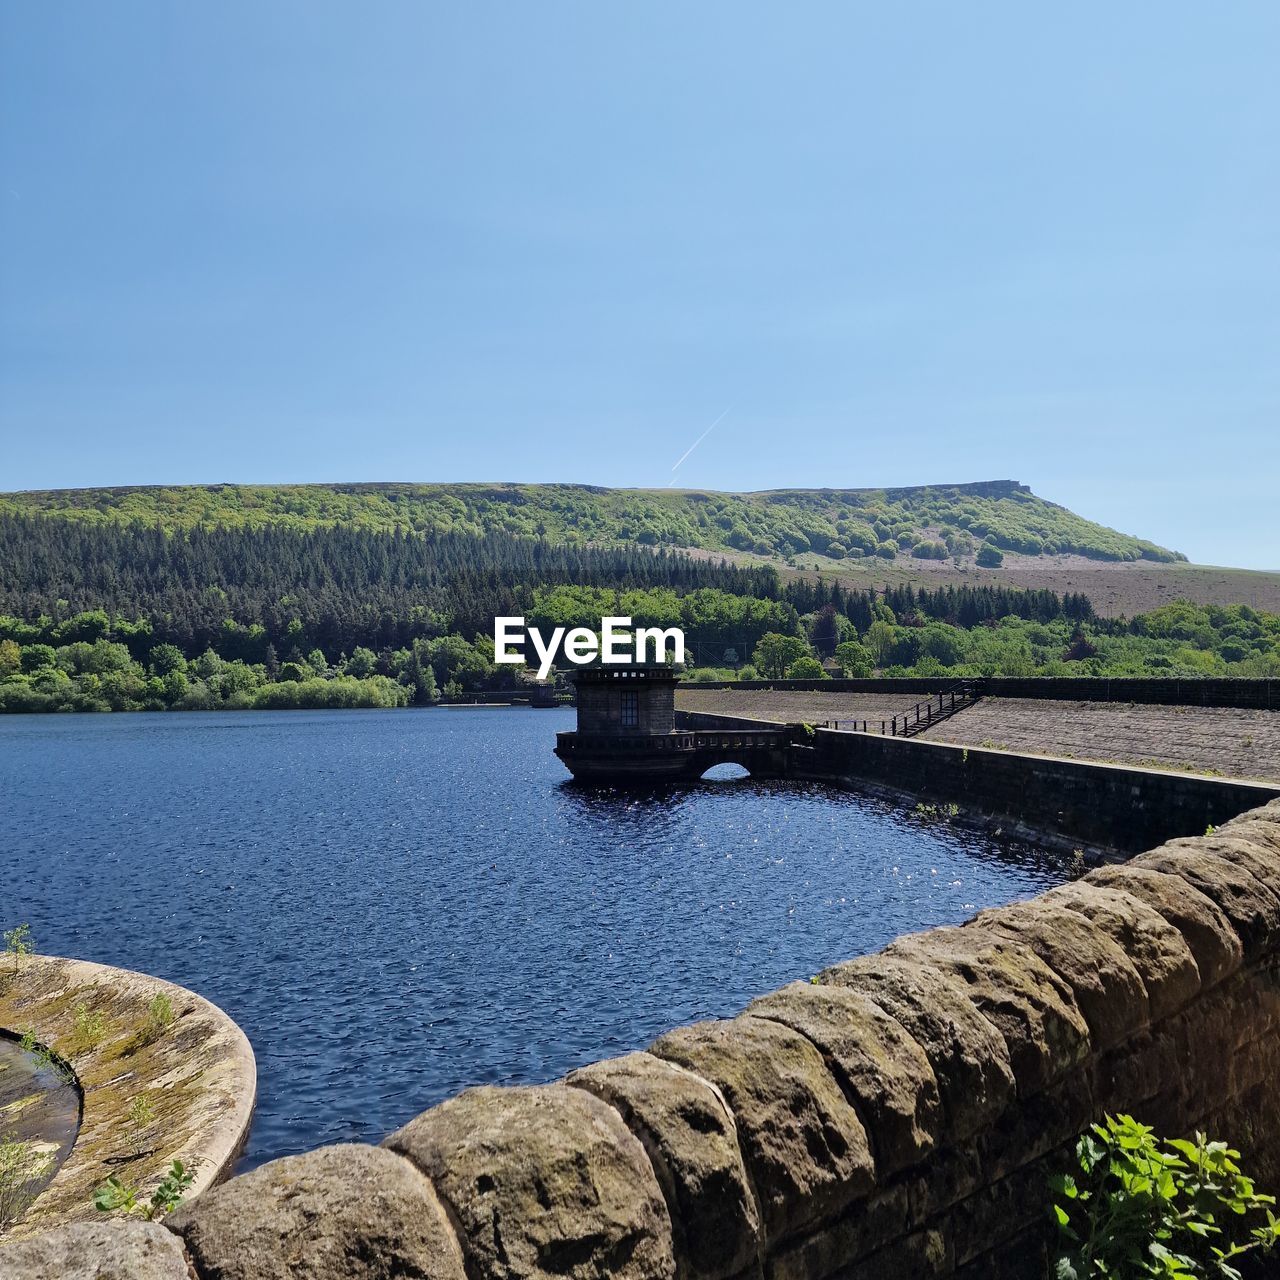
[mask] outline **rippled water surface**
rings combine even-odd
[[[975,909],[1031,894],[1065,876],[1061,860],[1022,844],[1002,843],[854,794],[808,785],[711,781],[664,797],[578,791],[551,752],[555,731],[573,726],[570,710],[439,710],[415,712],[255,713],[0,717],[0,924],[30,921],[38,949],[142,970],[187,985],[222,1006],[249,1034],[259,1061],[259,1104],[247,1159],[251,1163],[336,1140],[376,1140],[420,1110],[472,1083],[547,1081],[591,1059],[643,1046],[670,1025],[738,1011],[752,996],[879,946],[903,931],[967,918]]]

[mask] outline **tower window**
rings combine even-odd
[[[639,723],[639,692],[634,690],[622,691],[621,698],[621,728],[637,728]]]

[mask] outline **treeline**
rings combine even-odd
[[[146,620],[151,627],[145,644],[173,643],[189,658],[211,648],[227,659],[266,663],[269,645],[280,655],[319,648],[334,660],[358,647],[391,652],[448,632],[469,636],[490,632],[495,615],[532,614],[539,594],[558,586],[592,589],[618,598],[632,591],[668,592],[671,600],[704,590],[742,599],[780,603],[803,616],[831,606],[863,633],[880,601],[900,619],[928,618],[967,628],[1007,615],[1044,622],[1063,617],[1079,620],[1093,616],[1086,597],[1008,588],[1000,585],[847,589],[823,580],[795,580],[783,586],[772,566],[741,567],[648,547],[593,548],[501,534],[419,534],[336,527],[300,531],[277,526],[178,530],[0,514],[0,612],[39,627],[43,644],[79,639],[75,615],[99,610],[113,620]],[[762,631],[738,618],[693,616],[668,602],[659,621],[696,630],[696,643],[750,651]],[[771,614],[764,630],[795,631],[795,624]],[[720,604],[721,613],[741,614],[744,607]]]
[[[1049,590],[1026,590],[995,584],[930,589],[908,585],[878,589],[849,589],[821,580],[802,580],[789,583],[783,596],[801,615],[812,614],[830,606],[849,619],[859,632],[865,632],[877,616],[877,605],[887,606],[896,617],[909,624],[924,618],[968,629],[1006,616],[1045,623],[1062,618],[1083,622],[1094,618],[1093,606],[1084,594],[1070,593],[1061,596]]]
[[[663,588],[684,592],[710,587],[738,596],[777,598],[778,578],[772,567],[737,568],[671,551],[642,548],[589,548],[503,534],[448,533],[427,535],[336,527],[298,531],[277,526],[164,531],[155,527],[0,515],[0,612],[32,623],[47,618],[56,628],[82,612],[101,610],[114,619],[147,619],[153,643],[172,643],[190,657],[211,647],[225,657],[265,663],[269,644],[281,654],[318,647],[334,657],[362,646],[378,651],[399,649],[449,630],[466,635],[491,631],[494,615],[525,613],[539,587],[562,584],[629,589]]]
[[[1280,621],[1245,609],[1219,610],[1177,605],[1130,621],[1097,619],[1087,597],[998,585],[850,589],[822,578],[782,581],[771,566],[744,568],[651,546],[593,547],[497,532],[412,532],[343,527],[159,528],[151,525],[0,514],[0,711],[316,706],[398,706],[479,689],[512,687],[525,673],[493,661],[492,626],[495,615],[523,614],[538,628],[597,626],[604,614],[631,616],[637,625],[683,628],[694,676],[808,673],[841,668],[849,673],[1061,674],[1273,674],[1280,660]]]
[[[1074,622],[1066,618],[1043,622],[1011,617],[966,629],[932,621],[907,627],[899,621],[877,620],[860,639],[869,664],[887,675],[970,676],[1129,676],[1274,678],[1280,675],[1280,617],[1241,606],[1202,606],[1179,601],[1133,619]]]

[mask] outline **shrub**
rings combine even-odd
[[[975,558],[977,566],[989,568],[996,568],[1001,566],[1003,562],[1003,554],[995,547],[989,543],[984,543],[978,550]]]
[[[3,934],[5,951],[13,956],[15,966],[20,958],[31,953],[34,948],[34,942],[29,924],[24,922],[17,925]]]
[[[125,1141],[135,1158],[140,1157],[144,1152],[144,1145],[150,1135],[151,1126],[155,1118],[155,1110],[150,1098],[145,1094],[139,1094],[132,1099],[127,1115],[129,1126]]]
[[[1280,1239],[1280,1221],[1272,1211],[1273,1197],[1256,1194],[1253,1183],[1236,1165],[1240,1153],[1199,1133],[1193,1140],[1154,1138],[1152,1129],[1123,1114],[1092,1126],[1075,1147],[1077,1171],[1051,1179],[1054,1215],[1062,1241],[1053,1273],[1059,1280],[1085,1280],[1089,1277],[1135,1278],[1158,1277],[1174,1280],[1214,1277],[1238,1280],[1240,1273],[1231,1262],[1247,1254],[1270,1251]]]
[[[106,1025],[104,1017],[101,1012],[90,1009],[86,1003],[80,1002],[74,1008],[75,1040],[77,1049],[83,1051],[96,1047],[106,1035]]]
[[[786,672],[786,678],[790,679],[807,680],[823,679],[827,678],[827,674],[821,662],[812,657],[802,656],[791,663]]]
[[[53,696],[40,690],[35,689],[25,682],[15,680],[0,684],[0,712],[27,713],[49,712],[57,709],[57,704]]]
[[[149,1221],[162,1217],[178,1206],[195,1175],[179,1161],[174,1160],[148,1202],[141,1201],[138,1188],[113,1175],[95,1192],[94,1203],[98,1210],[104,1212],[123,1210],[126,1214],[137,1213]]]
[[[944,543],[937,541],[921,541],[915,543],[911,549],[912,558],[924,559],[945,560],[947,556],[947,549]]]
[[[172,1026],[175,1019],[175,1015],[171,999],[166,993],[161,992],[155,995],[149,1003],[146,1022],[144,1026],[144,1036],[149,1041],[156,1039]]]

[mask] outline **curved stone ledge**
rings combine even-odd
[[[138,973],[90,962],[32,954],[0,963],[0,1025],[18,1035],[28,1033],[71,1065],[83,1095],[81,1125],[69,1155],[56,1174],[5,1238],[17,1240],[62,1222],[102,1222],[103,1216],[93,1205],[94,1190],[112,1173],[150,1193],[175,1158],[194,1172],[191,1197],[228,1174],[248,1135],[256,1094],[256,1065],[245,1034],[222,1010],[187,989]],[[152,1014],[157,996],[168,1001],[173,1021],[166,1026]]]
[[[189,1202],[166,1225],[182,1235],[196,1280],[411,1276],[479,1279],[628,1277],[632,1280],[877,1280],[898,1276],[1029,1277],[1044,1274],[1046,1174],[1066,1163],[1076,1135],[1101,1114],[1128,1111],[1166,1132],[1217,1131],[1237,1145],[1264,1188],[1280,1181],[1280,802],[1273,802],[1198,840],[1179,840],[1020,904],[983,913],[964,926],[922,933],[756,1000],[742,1017],[673,1030],[644,1052],[588,1066],[549,1087],[471,1090],[420,1115],[378,1148],[340,1146],[275,1162]],[[64,1230],[0,1253],[0,1276],[54,1274],[50,1260],[76,1257]],[[137,1280],[178,1280],[168,1258]],[[67,1264],[67,1280],[87,1280],[97,1273]]]

